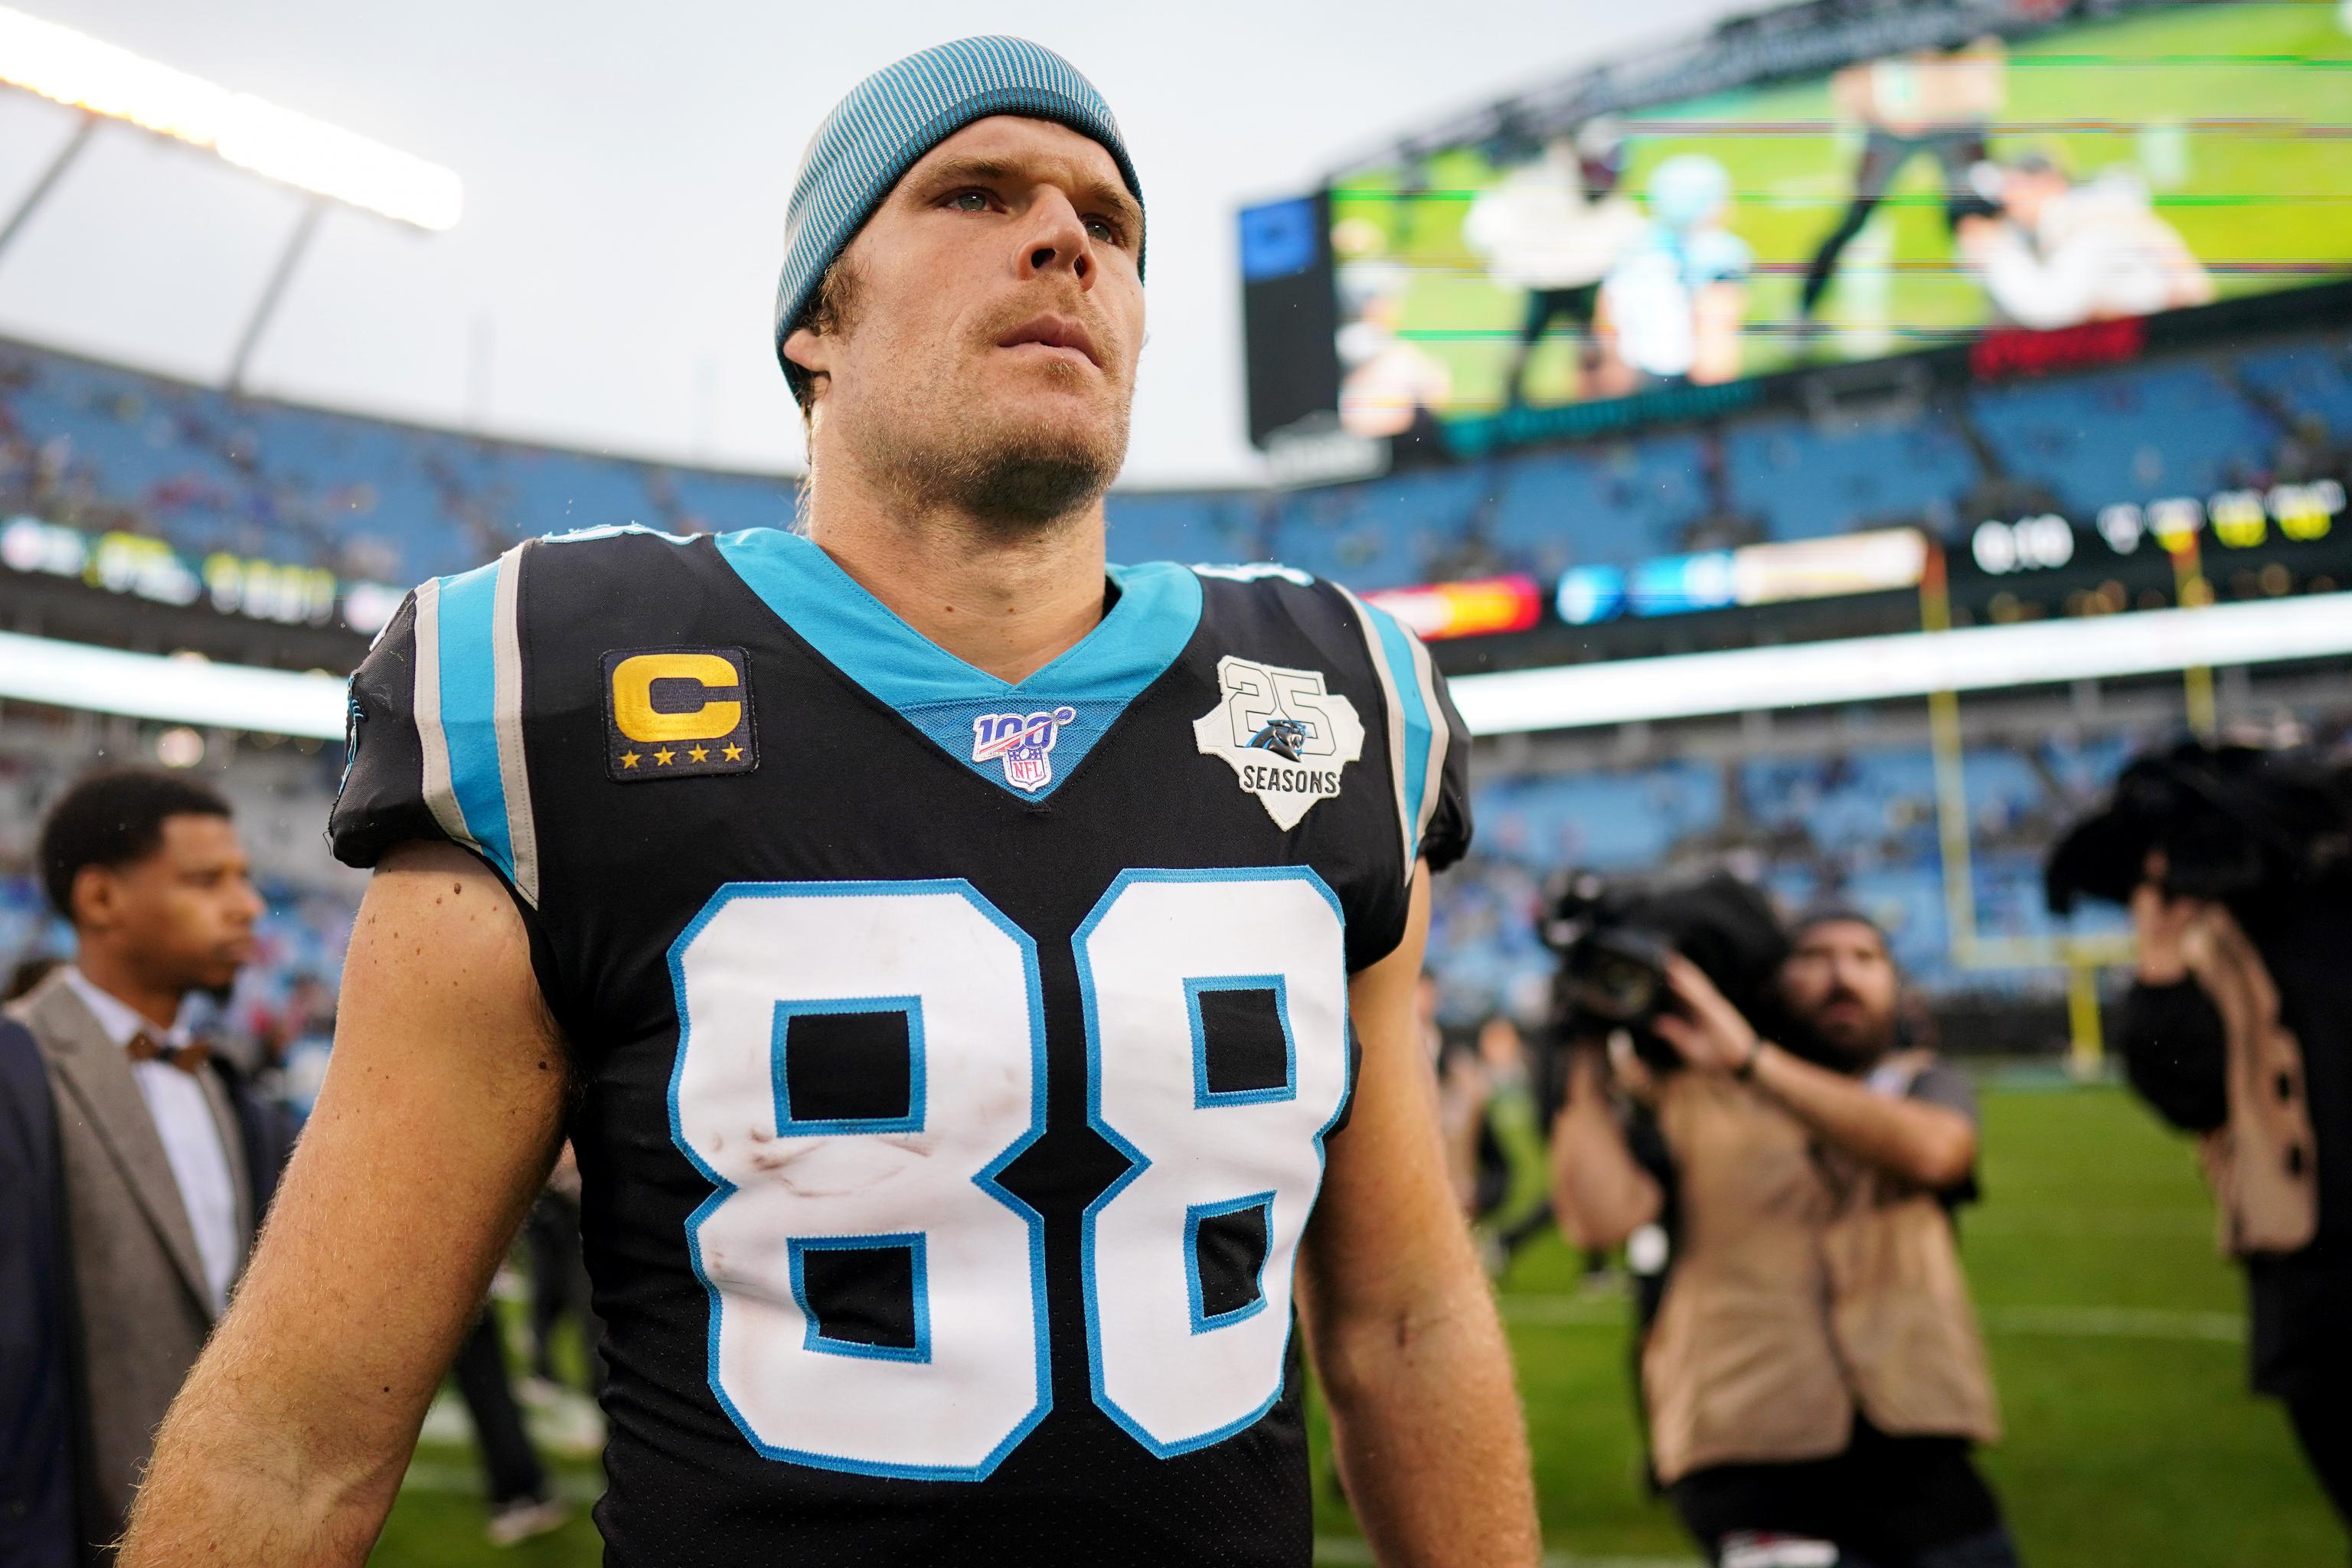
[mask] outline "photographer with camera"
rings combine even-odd
[[[1722,1568],[1843,1563],[1884,1568],[2007,1568],[2019,1561],[1996,1500],[1970,1461],[1969,1446],[1999,1435],[1990,1375],[1958,1259],[1950,1208],[1974,1196],[1975,1096],[1966,1078],[1898,1037],[1899,981],[1883,931],[1863,913],[1839,908],[1807,916],[1785,940],[1754,889],[1720,878],[1587,924],[1564,952],[1560,985],[1569,1084],[1553,1137],[1555,1208],[1571,1241],[1591,1248],[1626,1245],[1637,1273],[1658,1273],[1639,1364],[1653,1468],[1687,1527]]]
[[[2249,1279],[2251,1380],[2255,1392],[2283,1400],[2310,1465],[2340,1515],[2352,1513],[2352,790],[2308,752],[2189,744],[2135,762],[2119,776],[2112,803],[2068,835],[2053,855],[2048,875],[2051,905],[2063,913],[2083,894],[2127,906],[2137,941],[2137,980],[2121,1006],[2116,1035],[2130,1086],[2168,1122],[2198,1136],[2200,1160],[2220,1211],[2222,1248],[2243,1264]]]

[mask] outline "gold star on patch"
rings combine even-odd
[[[742,755],[743,748],[738,744],[730,744],[723,748],[722,753],[728,762],[740,761]]]
[[[623,766],[627,769],[634,769],[637,767],[641,760],[641,754],[632,751],[623,752],[619,758]]]
[[[697,763],[702,763],[708,760],[709,752],[707,748],[698,745],[690,749],[688,754],[690,762]]]
[[[665,748],[658,750],[654,753],[657,765],[666,766],[670,764],[674,760],[675,752],[668,749]]]

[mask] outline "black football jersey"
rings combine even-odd
[[[1447,865],[1467,846],[1466,738],[1424,650],[1398,623],[1337,587],[1281,567],[1113,567],[1106,616],[1078,645],[1017,685],[972,668],[912,631],[806,539],[772,530],[683,539],[628,527],[536,542],[414,594],[353,678],[350,759],[331,828],[336,855],[364,867],[404,840],[450,839],[495,867],[523,914],[543,995],[573,1049],[587,1260],[606,1332],[609,1489],[596,1513],[614,1564],[1308,1563],[1313,1549],[1291,1270],[1357,1068],[1346,984],[1402,940],[1414,860]]]

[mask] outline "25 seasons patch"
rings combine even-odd
[[[1276,825],[1286,831],[1297,826],[1312,805],[1340,793],[1345,765],[1360,760],[1365,731],[1351,701],[1343,695],[1328,690],[1323,672],[1264,665],[1228,655],[1217,666],[1224,700],[1193,723],[1199,752],[1223,759],[1234,767],[1242,788],[1258,798]]]
[[[740,647],[607,652],[604,657],[608,773],[623,784],[659,778],[747,773],[758,765],[747,654]]]

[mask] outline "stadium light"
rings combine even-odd
[[[455,172],[248,93],[236,92],[64,26],[0,5],[0,80],[90,113],[121,121],[214,153],[234,165],[308,192],[429,231],[447,230],[458,221],[463,184]]]
[[[0,631],[0,697],[207,728],[223,728],[324,740],[338,739],[345,730],[347,681],[337,677],[128,652]]]
[[[1458,710],[1473,733],[1486,735],[1924,696],[1931,692],[1979,690],[2352,654],[2352,592],[1932,633],[1924,632],[1465,676],[1450,683]]]

